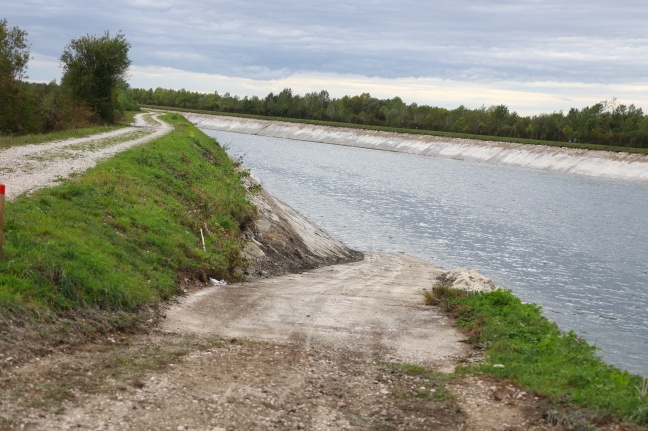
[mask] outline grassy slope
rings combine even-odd
[[[440,306],[456,318],[459,326],[465,328],[471,336],[471,342],[485,350],[487,361],[469,371],[486,373],[513,380],[525,388],[548,396],[555,400],[563,400],[591,409],[597,417],[613,415],[648,426],[648,396],[642,393],[642,378],[606,364],[596,355],[595,348],[572,332],[562,333],[555,323],[548,321],[541,313],[541,308],[532,304],[524,304],[509,291],[497,291],[485,294],[468,294],[464,291],[458,291],[440,283],[435,286],[432,292],[424,292],[427,304]]]
[[[226,116],[298,123],[350,128],[422,135],[441,136],[441,137],[471,139],[477,140],[540,145],[555,147],[631,153],[648,154],[648,148],[641,148],[623,147],[607,145],[599,145],[584,143],[576,143],[540,140],[533,139],[504,137],[496,136],[476,135],[463,133],[447,132],[413,129],[398,128],[366,125],[350,123],[343,123],[315,120],[286,118],[282,117],[268,117],[257,115],[197,110],[172,107],[162,107],[150,105],[145,106],[154,109],[167,109],[177,111]]]
[[[174,114],[166,117],[177,127],[175,132],[155,141],[122,153],[58,187],[44,189],[8,202],[6,210],[4,258],[0,263],[0,313],[43,309],[96,308],[129,310],[170,297],[177,291],[179,278],[236,278],[234,268],[241,264],[237,235],[240,225],[255,216],[254,210],[246,199],[246,193],[233,163],[217,143]],[[202,249],[200,228],[205,232],[206,252]]]

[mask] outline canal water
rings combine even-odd
[[[448,269],[459,267],[475,268],[501,286],[510,289],[523,300],[541,305],[545,315],[565,330],[571,329],[598,347],[602,358],[623,369],[648,377],[648,184],[581,176],[415,155],[210,130],[205,130],[245,163],[267,188],[351,247],[363,251],[403,252],[424,259]]]

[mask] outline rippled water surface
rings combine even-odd
[[[565,330],[572,329],[600,348],[602,357],[619,367],[648,376],[648,185],[642,184],[551,173],[540,171],[323,144],[205,130],[229,148],[230,155],[243,156],[244,162],[267,188],[351,247],[365,251],[405,252],[450,269],[460,266],[475,268],[526,301],[542,304],[545,315],[556,322]]]

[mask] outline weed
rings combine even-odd
[[[424,290],[422,293],[424,297],[426,305],[439,306],[445,311],[449,311],[453,310],[457,302],[458,301],[464,298],[468,295],[467,291],[453,288],[449,285],[444,283],[437,283],[432,289],[432,291]]]
[[[393,394],[396,398],[404,400],[411,399],[417,399],[428,400],[443,403],[454,403],[455,398],[451,391],[446,388],[448,382],[456,378],[455,375],[436,372],[416,364],[411,364],[407,363],[403,364],[383,363],[381,364],[395,373],[402,373],[408,376],[413,376],[416,380],[416,388],[405,391],[396,392]],[[383,376],[377,376],[376,381],[385,382],[388,380]]]
[[[510,292],[502,290],[486,293],[464,294],[450,288],[435,286],[432,292],[438,304],[457,319],[457,325],[468,332],[473,345],[485,348],[489,361],[475,365],[463,371],[488,373],[512,380],[524,388],[550,397],[555,400],[565,400],[576,405],[592,409],[600,415],[613,415],[642,424],[648,424],[648,399],[644,396],[648,388],[641,378],[604,363],[596,353],[596,349],[572,332],[564,333],[542,315],[540,307],[532,304],[524,304]],[[558,416],[553,415],[550,422],[559,424]],[[493,364],[504,364],[504,367],[493,367]],[[640,396],[636,396],[638,387]]]

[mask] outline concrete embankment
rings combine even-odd
[[[402,152],[434,157],[440,157],[495,164],[509,165],[557,172],[644,182],[648,182],[648,155],[549,147],[545,146],[429,136],[343,128],[212,115],[184,113],[185,117],[201,128],[272,137],[292,139],[389,151]]]

